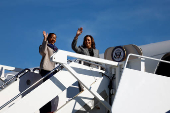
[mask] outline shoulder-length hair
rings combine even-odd
[[[87,35],[84,37],[83,46],[86,47],[85,43],[86,37],[90,37],[91,39],[91,46],[94,50],[95,48],[96,50],[94,38],[90,35]]]

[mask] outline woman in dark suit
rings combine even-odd
[[[86,35],[84,38],[83,45],[78,47],[77,48],[77,44],[78,36],[81,35],[82,31],[83,33],[83,28],[81,27],[82,28],[78,28],[76,35],[73,40],[72,43],[72,49],[77,53],[90,56],[97,57],[99,58],[99,50],[96,49],[95,44],[94,38],[90,35]]]
[[[99,58],[99,50],[96,49],[95,44],[94,38],[90,35],[86,35],[84,38],[83,45],[78,47],[77,48],[77,44],[78,36],[81,35],[82,31],[83,33],[83,28],[81,27],[82,28],[78,28],[76,35],[73,40],[72,43],[72,49],[77,53],[90,56]],[[79,90],[80,92],[84,90],[82,85],[78,82],[79,88]],[[84,63],[85,65],[90,66],[90,64],[88,63]]]

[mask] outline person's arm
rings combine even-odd
[[[41,44],[39,47],[39,53],[43,56],[46,54],[47,50],[47,46],[48,40],[47,42],[48,32],[47,35],[45,31],[43,31],[44,40],[43,38],[42,46]]]
[[[76,35],[73,40],[72,43],[72,49],[77,53],[81,53],[82,50],[78,47],[77,48],[77,44],[78,36],[82,34],[80,33],[84,32],[81,30],[83,30],[82,26],[81,28],[78,28]]]

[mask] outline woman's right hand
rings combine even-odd
[[[44,41],[47,41],[48,33],[46,34],[45,30],[44,32],[43,30]]]
[[[75,38],[77,41],[79,34],[80,36],[83,31],[83,28],[81,27],[79,28],[78,28]]]
[[[81,35],[82,31],[83,33],[83,28],[81,27],[79,28],[78,29],[76,34],[77,36]]]

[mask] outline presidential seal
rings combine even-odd
[[[126,53],[125,49],[121,46],[118,46],[114,48],[112,52],[112,57],[113,61],[119,62],[124,61],[125,57],[126,57]]]

